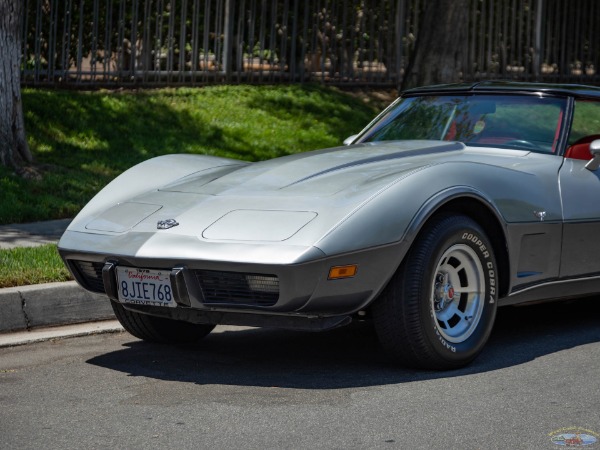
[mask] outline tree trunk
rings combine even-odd
[[[18,0],[0,0],[0,56],[0,106],[0,163],[18,172],[23,165],[32,161],[32,155],[28,147],[25,135],[20,86],[21,36],[21,22],[25,2]]]
[[[458,82],[462,80],[464,58],[467,46],[469,15],[469,0],[426,0],[416,37],[415,48],[401,87],[405,89],[419,86]]]

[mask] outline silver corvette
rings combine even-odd
[[[173,343],[194,342],[208,334],[217,323],[322,330],[347,324],[356,319],[372,320],[382,345],[402,364],[419,368],[451,369],[470,363],[481,351],[491,331],[498,306],[600,293],[600,89],[586,86],[483,82],[422,88],[406,92],[345,146],[252,163],[198,155],[169,155],[148,160],[123,173],[100,192],[77,216],[59,242],[60,253],[76,280],[88,290],[107,294],[124,329],[143,340]]]

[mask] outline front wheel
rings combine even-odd
[[[215,325],[205,324],[196,324],[147,315],[125,309],[119,302],[111,301],[112,308],[117,318],[126,331],[140,339],[151,342],[173,344],[192,344],[197,342],[206,336],[214,329]]]
[[[421,232],[399,269],[373,307],[373,316],[377,333],[382,345],[403,364],[413,367],[433,369],[452,369],[466,365],[480,353],[490,334],[496,314],[498,281],[496,263],[491,243],[479,225],[470,218],[460,215],[443,215],[432,219]]]

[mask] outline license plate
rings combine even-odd
[[[133,268],[129,267],[117,267],[118,293],[118,297],[120,302],[124,303],[155,306],[176,307],[170,280],[170,271],[165,271]]]

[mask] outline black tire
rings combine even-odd
[[[203,324],[196,324],[157,317],[131,311],[126,309],[119,303],[111,301],[112,308],[117,318],[126,331],[138,338],[150,342],[172,344],[192,344],[197,342],[206,336],[214,329],[215,325]]]
[[[470,218],[460,215],[441,215],[432,219],[424,228],[411,248],[407,256],[373,307],[373,318],[377,334],[383,347],[404,365],[417,368],[443,370],[459,368],[471,362],[481,351],[489,337],[496,316],[498,276],[496,262],[491,243],[479,225]]]

